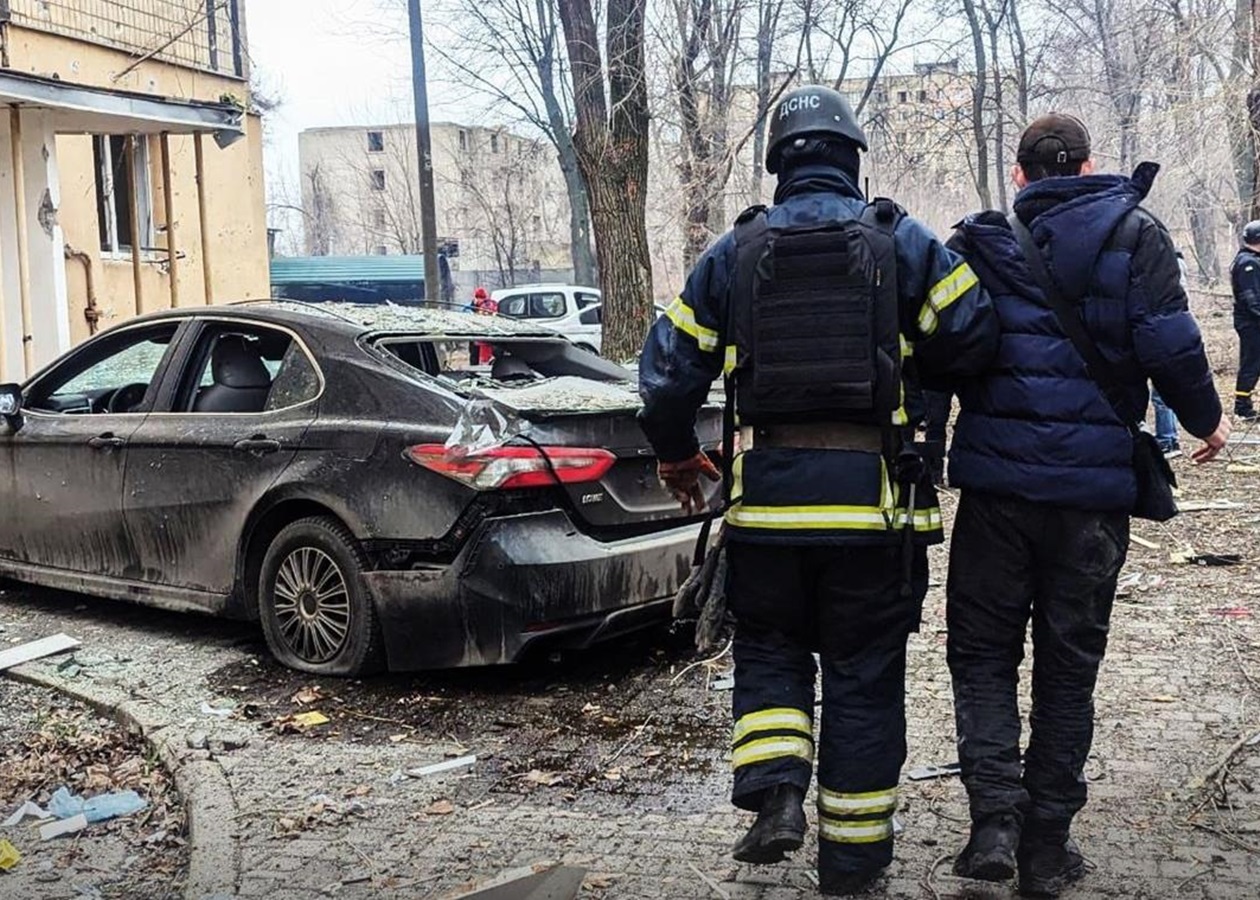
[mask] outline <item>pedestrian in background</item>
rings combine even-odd
[[[1148,407],[1148,378],[1191,433],[1206,440],[1194,459],[1206,463],[1224,446],[1231,426],[1221,409],[1197,324],[1189,312],[1170,238],[1161,222],[1140,206],[1159,167],[1143,163],[1131,177],[1093,174],[1088,130],[1077,118],[1055,113],[1037,118],[1021,136],[1013,178],[1019,190],[1011,217],[988,211],[965,218],[951,243],[974,267],[1001,318],[1001,347],[995,365],[975,382],[962,384],[949,466],[950,483],[962,491],[952,541],[947,588],[947,657],[953,680],[959,755],[972,818],[971,837],[954,864],[957,875],[998,882],[1018,873],[1021,893],[1053,897],[1085,873],[1085,861],[1070,834],[1073,819],[1086,803],[1084,768],[1093,737],[1095,683],[1106,645],[1116,583],[1128,549],[1129,516],[1140,499],[1134,462],[1142,448],[1137,427]],[[1030,736],[1021,766],[1018,674],[1031,618],[1033,654]]]
[[[934,490],[914,450],[909,406],[918,393],[912,369],[949,378],[979,373],[996,349],[996,318],[970,267],[891,201],[867,203],[859,187],[860,154],[868,144],[846,100],[833,90],[813,85],[789,92],[770,116],[766,169],[779,177],[774,207],[749,209],[696,263],[682,294],[653,326],[640,361],[641,424],[658,455],[660,477],[687,509],[704,508],[700,479],[718,474],[693,433],[696,414],[715,378],[727,371],[728,421],[739,420],[739,455],[733,462],[725,522],[729,606],[736,619],[732,802],[758,816],[732,853],[739,862],[771,865],[802,845],[807,825],[802,803],[812,780],[816,739],[818,748],[819,878],[823,895],[863,892],[891,861],[898,780],[906,754],[905,679],[907,637],[917,629],[927,584],[927,546],[944,538]],[[815,652],[822,666],[821,728],[815,739]]]
[[[1234,301],[1234,326],[1239,338],[1239,361],[1236,385],[1234,412],[1241,419],[1248,422],[1256,420],[1257,414],[1253,404],[1252,395],[1260,375],[1260,221],[1250,221],[1242,231],[1242,245],[1231,266],[1231,282]]]

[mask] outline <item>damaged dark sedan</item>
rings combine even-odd
[[[698,529],[657,482],[654,459],[635,422],[638,401],[627,371],[525,323],[437,310],[279,301],[160,313],[130,321],[78,347],[23,385],[0,387],[0,577],[162,607],[258,620],[274,655],[289,667],[338,675],[514,662],[534,651],[582,648],[668,618],[670,599],[687,572]],[[707,448],[717,446],[721,410],[705,409],[698,427]]]

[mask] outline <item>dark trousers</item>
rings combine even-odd
[[[1235,328],[1239,336],[1240,348],[1240,355],[1236,386],[1236,400],[1250,402],[1250,396],[1260,378],[1260,322],[1236,323]]]
[[[1078,511],[964,491],[954,526],[947,590],[947,657],[953,681],[960,761],[974,821],[1005,812],[1023,817],[1027,827],[1064,832],[1087,800],[1083,769],[1093,739],[1093,691],[1106,644],[1117,578],[1128,550],[1128,515]],[[1017,681],[1030,617],[1032,622],[1033,661],[1030,736],[1021,774],[1020,748],[1021,718],[1017,700]]]
[[[926,550],[916,547],[911,595],[903,597],[904,572],[900,548],[775,546],[732,541],[728,546],[729,569],[728,600],[736,619],[733,758],[734,776],[733,802],[742,809],[758,810],[765,789],[786,782],[807,790],[813,773],[816,652],[820,654],[822,674],[821,728],[817,737],[820,870],[842,874],[886,867],[892,860],[892,824],[899,773],[905,758],[905,672],[907,635],[917,629],[927,582]]]

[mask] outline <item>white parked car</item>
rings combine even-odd
[[[496,290],[491,295],[497,306],[499,314],[516,319],[527,319],[533,324],[543,325],[562,334],[576,345],[599,354],[602,344],[601,310],[602,300],[600,289],[562,284],[531,284]]]

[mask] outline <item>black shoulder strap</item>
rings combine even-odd
[[[1067,336],[1083,359],[1089,373],[1119,417],[1134,436],[1140,432],[1126,397],[1120,368],[1105,357],[1085,327],[1075,306],[1064,297],[1047,268],[1043,255],[1037,247],[1030,232],[1013,211],[1007,217],[1034,280],[1041,289],[1047,303]]]

